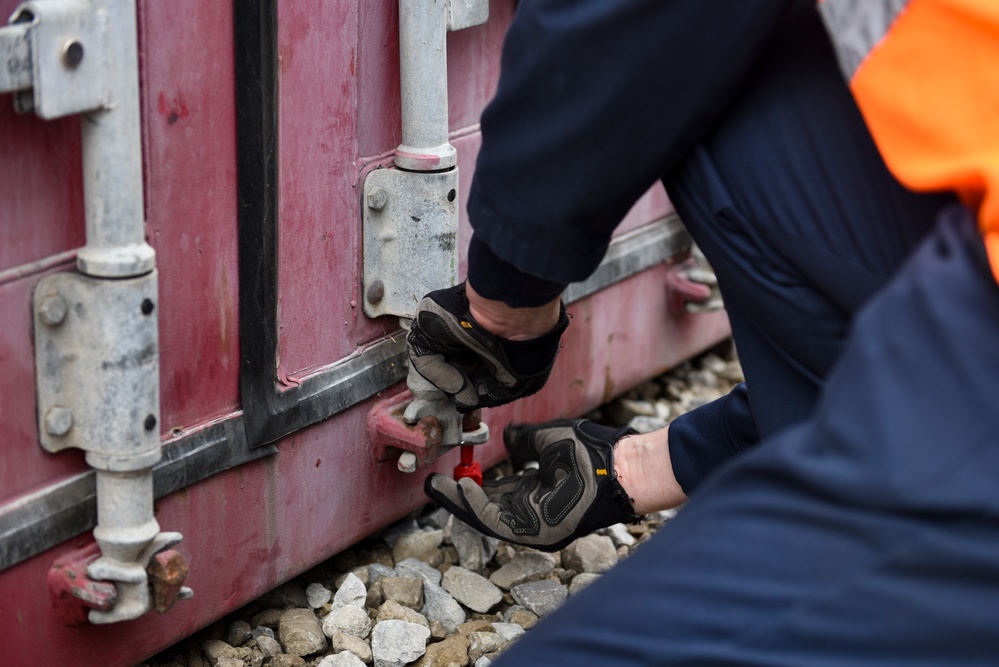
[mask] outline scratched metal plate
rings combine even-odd
[[[370,317],[389,315],[412,318],[418,302],[427,292],[456,284],[458,279],[458,252],[457,245],[458,223],[458,168],[443,172],[431,173],[384,169],[371,172],[364,182],[363,221],[364,313]]]
[[[155,309],[157,305],[156,272],[138,278],[119,280],[100,280],[73,273],[62,273],[49,276],[38,282],[33,297],[37,397],[40,440],[46,451],[55,453],[71,446],[111,457],[156,451],[159,447],[158,335]]]

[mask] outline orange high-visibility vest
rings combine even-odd
[[[888,167],[903,184],[916,191],[952,190],[975,212],[983,234],[993,273],[999,281],[999,0],[820,0],[819,6],[854,95]]]

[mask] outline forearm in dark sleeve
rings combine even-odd
[[[607,248],[613,230],[640,195],[699,140],[736,93],[791,0],[524,0],[520,5],[505,41],[498,92],[481,119],[483,141],[470,194],[469,217],[477,235],[499,256],[522,271],[560,284],[584,279],[596,268]]]
[[[674,475],[686,495],[690,496],[705,478],[721,464],[742,452],[759,444],[759,437],[753,417],[745,384],[741,383],[726,395],[679,417],[670,424],[668,434],[669,453]]]
[[[468,261],[468,280],[478,294],[488,299],[504,302],[508,306],[516,308],[541,306],[560,297],[567,284],[547,280],[521,271],[495,254],[477,235],[473,235],[469,246]]]

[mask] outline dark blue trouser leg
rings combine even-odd
[[[996,665],[999,661],[999,290],[991,274],[971,214],[953,206],[895,279],[862,310],[812,417],[723,466],[670,525],[513,646],[498,664],[521,667],[562,665],[611,667],[644,665],[810,667],[940,667]]]
[[[814,7],[802,2],[789,16],[777,40],[764,55],[744,91],[717,127],[683,164],[663,179],[676,207],[718,275],[749,387],[677,420],[670,430],[671,452],[678,479],[688,494],[721,460],[810,415],[825,377],[839,354],[856,310],[885,283],[930,229],[939,210],[951,197],[919,195],[904,190],[888,172],[845,84]]]

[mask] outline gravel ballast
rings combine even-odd
[[[653,513],[634,525],[617,524],[575,541],[560,552],[549,554],[487,538],[432,504],[345,551],[152,658],[137,667],[395,667],[485,667],[540,620],[645,543],[655,531],[674,516],[675,510]],[[615,426],[629,424],[643,433],[661,428],[676,417],[723,394],[742,380],[742,372],[729,343],[630,391],[586,417]],[[487,472],[487,476],[511,473],[509,462]]]

